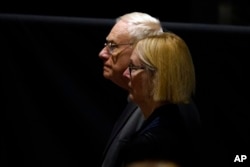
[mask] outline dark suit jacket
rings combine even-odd
[[[122,140],[128,138],[138,130],[141,126],[144,120],[144,118],[140,110],[137,105],[136,105],[132,102],[128,102],[127,106],[126,107],[115,124],[108,142],[103,154],[103,160],[102,167],[117,167],[116,164],[117,156],[121,146]]]
[[[125,166],[133,162],[145,160],[162,160],[173,161],[177,163],[183,167],[195,167],[199,165],[199,161],[197,159],[199,155],[199,143],[192,137],[193,133],[187,125],[179,106],[174,104],[167,104],[156,109],[150,116],[143,124],[140,130],[130,137],[130,139],[124,140],[124,142],[120,153],[118,157],[118,162],[123,165],[116,165],[119,166]]]

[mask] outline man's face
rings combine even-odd
[[[104,64],[103,69],[103,74],[105,78],[110,80],[119,86],[125,89],[128,89],[128,85],[129,79],[123,76],[123,73],[126,69],[127,68],[130,61],[130,56],[133,50],[129,34],[127,30],[128,25],[124,22],[122,21],[118,21],[111,30],[106,39],[106,46],[100,51],[99,56],[103,61]]]

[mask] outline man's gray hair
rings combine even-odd
[[[163,29],[161,25],[161,22],[156,18],[146,13],[138,12],[132,12],[121,16],[116,19],[116,22],[121,21],[121,20],[127,23],[128,25],[128,31],[131,37],[131,40],[136,41],[138,41],[149,36],[162,34],[163,33]]]

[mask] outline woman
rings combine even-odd
[[[139,106],[145,118],[145,121],[141,129],[132,137],[126,141],[124,141],[124,147],[120,156],[124,165],[127,165],[137,161],[150,160],[164,160],[174,162],[180,166],[193,166],[197,165],[197,145],[188,131],[177,104],[189,103],[191,97],[195,90],[195,70],[190,52],[185,42],[180,37],[175,34],[170,32],[163,33],[165,34],[149,37],[141,40],[136,44],[130,59],[129,67],[126,69],[123,75],[130,79],[129,85],[129,98]]]

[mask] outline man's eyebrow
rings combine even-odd
[[[114,40],[110,40],[106,39],[106,42],[114,43]]]

